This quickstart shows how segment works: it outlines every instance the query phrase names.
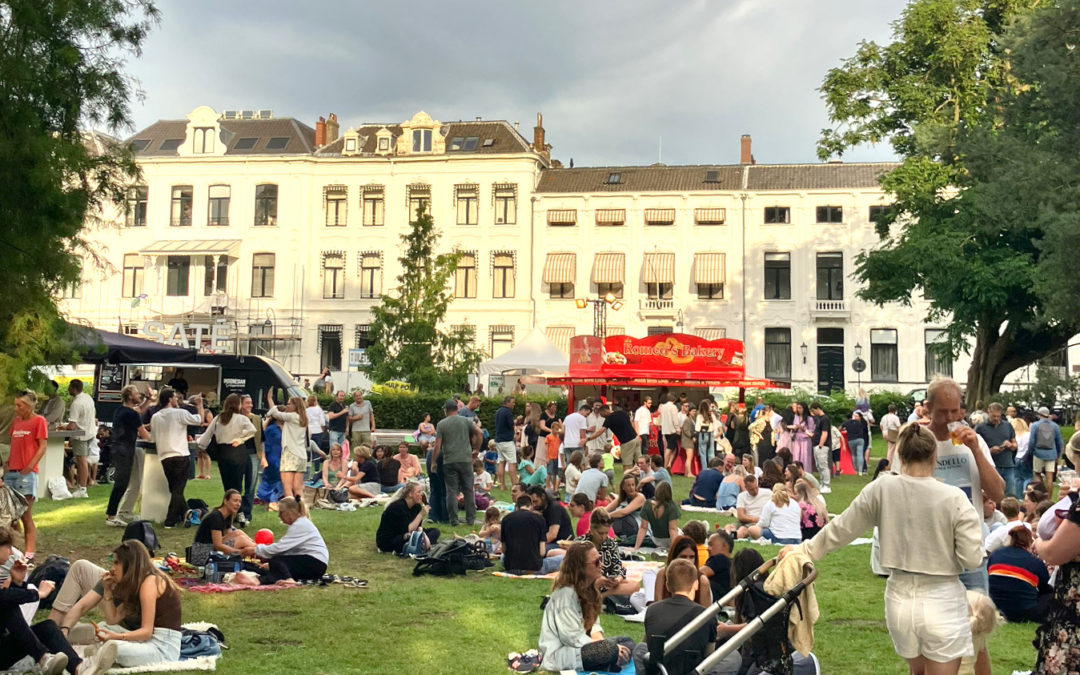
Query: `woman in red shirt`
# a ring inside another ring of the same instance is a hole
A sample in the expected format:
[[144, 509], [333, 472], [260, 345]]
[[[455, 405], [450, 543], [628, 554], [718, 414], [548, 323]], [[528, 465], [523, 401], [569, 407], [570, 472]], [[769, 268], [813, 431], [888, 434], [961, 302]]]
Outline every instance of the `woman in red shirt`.
[[38, 465], [46, 450], [48, 431], [45, 418], [34, 413], [37, 398], [32, 391], [24, 390], [14, 399], [15, 417], [11, 425], [10, 454], [7, 469], [2, 480], [6, 486], [23, 494], [27, 502], [27, 508], [21, 518], [25, 536], [25, 558], [28, 562], [33, 559], [36, 549], [36, 527], [33, 520], [32, 513], [38, 482]]

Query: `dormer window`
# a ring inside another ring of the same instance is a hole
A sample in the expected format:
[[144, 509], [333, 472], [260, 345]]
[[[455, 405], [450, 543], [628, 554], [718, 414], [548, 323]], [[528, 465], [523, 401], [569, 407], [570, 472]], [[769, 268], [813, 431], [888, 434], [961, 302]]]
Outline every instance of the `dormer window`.
[[356, 152], [357, 146], [357, 138], [345, 138], [345, 152], [350, 153]]
[[215, 127], [199, 127], [194, 130], [194, 143], [192, 152], [195, 154], [206, 154], [213, 153], [215, 149], [214, 135]]
[[386, 136], [378, 138], [378, 150], [382, 152], [388, 152], [390, 149], [390, 137]]
[[423, 152], [431, 152], [432, 148], [432, 129], [413, 129], [413, 143], [412, 152], [416, 153]]
[[621, 173], [613, 172], [608, 174], [607, 180], [607, 184], [617, 184], [621, 183]]

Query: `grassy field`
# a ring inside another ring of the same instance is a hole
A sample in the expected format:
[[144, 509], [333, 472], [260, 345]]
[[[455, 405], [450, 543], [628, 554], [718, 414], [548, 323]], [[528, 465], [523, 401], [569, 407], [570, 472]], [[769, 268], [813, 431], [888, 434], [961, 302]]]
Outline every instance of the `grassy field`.
[[[375, 552], [374, 535], [381, 510], [373, 508], [352, 513], [315, 511], [313, 516], [331, 551], [330, 572], [369, 580], [368, 589], [326, 588], [207, 595], [184, 593], [184, 621], [211, 621], [222, 627], [230, 646], [217, 670], [225, 675], [248, 673], [504, 673], [506, 653], [536, 647], [539, 634], [541, 597], [549, 591], [549, 583], [542, 580], [510, 580], [475, 571], [458, 578], [412, 577], [410, 562]], [[826, 673], [907, 673], [906, 665], [893, 651], [883, 619], [884, 580], [874, 576], [869, 569], [870, 546], [850, 546], [822, 561], [816, 589], [822, 617], [816, 625], [815, 650]], [[92, 489], [90, 499], [61, 502], [42, 501], [37, 505], [40, 561], [49, 553], [102, 562], [120, 538], [120, 531], [102, 525], [109, 486]], [[1034, 624], [1006, 625], [990, 639], [994, 674], [1030, 669], [1034, 662]], [[846, 476], [833, 479], [834, 492], [827, 497], [831, 512], [839, 512], [854, 498], [869, 478]], [[191, 529], [158, 530], [165, 550], [182, 554], [194, 534]], [[216, 480], [189, 482], [188, 497], [201, 497], [213, 505], [219, 502], [222, 488]], [[609, 636], [626, 635], [641, 641], [643, 627], [608, 615], [602, 621]], [[274, 514], [256, 507], [255, 521], [248, 531], [267, 526], [280, 534], [284, 529]], [[688, 492], [690, 479], [675, 477], [676, 493], [680, 498]], [[707, 516], [709, 523], [727, 523], [727, 517]], [[778, 547], [762, 547], [763, 556], [769, 557]], [[878, 438], [873, 455], [881, 455]]]

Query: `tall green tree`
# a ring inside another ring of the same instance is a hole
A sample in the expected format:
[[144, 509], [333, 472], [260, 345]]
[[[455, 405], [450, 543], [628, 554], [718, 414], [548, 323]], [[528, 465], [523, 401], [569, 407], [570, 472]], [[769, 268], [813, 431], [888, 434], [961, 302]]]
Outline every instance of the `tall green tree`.
[[407, 233], [401, 236], [403, 248], [400, 260], [402, 271], [396, 278], [398, 284], [391, 294], [384, 294], [379, 305], [372, 309], [373, 318], [370, 330], [370, 345], [366, 352], [369, 364], [363, 370], [375, 381], [404, 380], [423, 391], [455, 391], [466, 385], [468, 374], [474, 371], [484, 356], [473, 346], [474, 336], [464, 328], [448, 329], [443, 322], [453, 296], [449, 289], [454, 277], [460, 257], [458, 252], [435, 254], [440, 236], [433, 219], [426, 209], [421, 209]]
[[130, 150], [107, 136], [85, 133], [91, 127], [113, 133], [130, 126], [129, 104], [134, 85], [124, 73], [124, 58], [138, 53], [158, 12], [150, 0], [1, 0], [0, 5], [0, 186], [0, 227], [4, 228], [1, 240], [0, 288], [5, 292], [5, 302], [0, 304], [0, 395], [6, 396], [32, 379], [34, 367], [71, 357], [70, 337], [58, 315], [55, 299], [64, 285], [79, 282], [81, 268], [94, 257], [83, 236], [84, 225], [99, 216], [111, 204], [122, 202], [124, 186], [138, 173]]
[[1020, 124], [1013, 113], [1017, 96], [1029, 87], [1015, 69], [1009, 27], [1030, 17], [1040, 0], [912, 0], [894, 25], [891, 44], [862, 43], [854, 56], [826, 75], [822, 90], [834, 128], [823, 130], [818, 153], [824, 158], [840, 154], [858, 144], [888, 142], [903, 162], [882, 178], [883, 188], [894, 197], [894, 208], [877, 225], [881, 244], [856, 258], [856, 276], [863, 284], [860, 297], [879, 304], [894, 302], [908, 304], [919, 295], [929, 300], [928, 321], [947, 323], [948, 342], [942, 348], [954, 355], [970, 348], [972, 363], [967, 374], [968, 407], [997, 391], [1008, 373], [1063, 348], [1080, 327], [1077, 314], [1063, 311], [1051, 301], [1063, 277], [1047, 264], [1044, 229], [1036, 220], [1028, 188], [1040, 181], [1042, 167], [1008, 159], [1008, 152], [1021, 149], [997, 140], [1001, 130]]

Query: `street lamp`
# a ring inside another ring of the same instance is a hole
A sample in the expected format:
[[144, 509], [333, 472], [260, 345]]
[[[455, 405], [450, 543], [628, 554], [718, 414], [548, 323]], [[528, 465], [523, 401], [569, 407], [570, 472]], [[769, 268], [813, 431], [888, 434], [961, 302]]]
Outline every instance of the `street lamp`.
[[805, 365], [807, 362], [808, 347], [804, 341], [800, 347], [802, 357], [802, 361]]
[[579, 298], [575, 299], [575, 304], [578, 309], [583, 309], [592, 303], [594, 311], [594, 320], [593, 333], [596, 337], [605, 338], [607, 329], [606, 318], [607, 310], [609, 306], [614, 311], [619, 311], [623, 304], [613, 293], [609, 292], [602, 297], [595, 299]]
[[861, 357], [862, 347], [860, 343], [856, 343], [854, 350], [856, 357], [852, 363], [852, 367], [857, 374], [858, 384], [858, 388], [861, 389], [861, 374], [866, 368], [866, 363]]

